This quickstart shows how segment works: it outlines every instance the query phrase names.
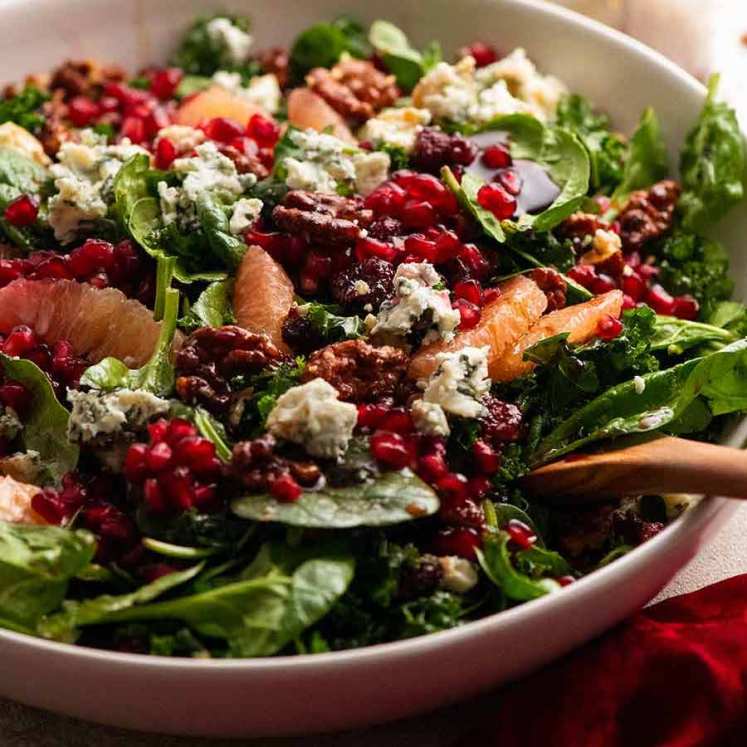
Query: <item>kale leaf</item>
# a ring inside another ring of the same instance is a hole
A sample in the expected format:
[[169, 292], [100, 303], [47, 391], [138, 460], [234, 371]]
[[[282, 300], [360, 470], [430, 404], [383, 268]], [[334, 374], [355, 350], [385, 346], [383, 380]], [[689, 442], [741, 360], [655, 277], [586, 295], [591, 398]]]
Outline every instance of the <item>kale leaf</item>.
[[34, 86], [25, 86], [18, 94], [0, 99], [0, 123], [11, 122], [17, 124], [32, 133], [36, 133], [43, 127], [45, 119], [40, 110], [43, 103], [50, 97]]

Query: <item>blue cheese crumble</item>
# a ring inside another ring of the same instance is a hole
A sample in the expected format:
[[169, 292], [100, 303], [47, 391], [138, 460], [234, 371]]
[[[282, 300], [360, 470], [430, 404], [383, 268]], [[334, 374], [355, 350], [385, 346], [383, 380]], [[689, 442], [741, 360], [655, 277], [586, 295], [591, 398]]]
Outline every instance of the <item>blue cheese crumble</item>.
[[124, 162], [137, 154], [149, 154], [146, 150], [126, 139], [116, 145], [107, 145], [105, 137], [98, 135], [91, 130], [83, 130], [80, 143], [70, 142], [63, 143], [58, 153], [58, 162], [49, 167], [54, 180], [56, 192], [49, 200], [49, 222], [54, 230], [55, 238], [63, 244], [69, 243], [75, 239], [81, 223], [93, 221], [105, 217], [113, 197], [113, 182]]
[[418, 324], [425, 321], [430, 325], [422, 342], [427, 343], [440, 339], [451, 340], [460, 321], [459, 312], [452, 308], [448, 290], [442, 288], [442, 279], [430, 262], [400, 264], [395, 274], [394, 279], [395, 297], [390, 301], [386, 301], [381, 305], [372, 334], [379, 334], [388, 337], [404, 337]]
[[223, 51], [224, 57], [229, 64], [240, 65], [247, 61], [253, 41], [252, 36], [233, 23], [230, 19], [223, 17], [217, 17], [208, 22], [206, 26], [206, 31], [209, 38], [214, 45]]
[[451, 433], [445, 411], [439, 404], [418, 399], [411, 405], [411, 415], [416, 428], [420, 433], [430, 436], [447, 436]]
[[248, 85], [244, 87], [241, 74], [219, 70], [213, 75], [212, 80], [215, 84], [253, 105], [259, 107], [268, 113], [275, 114], [280, 109], [282, 98], [282, 93], [276, 76], [271, 73], [250, 78]]
[[142, 428], [152, 417], [168, 412], [169, 402], [143, 390], [122, 389], [107, 393], [96, 391], [87, 392], [68, 389], [68, 400], [72, 407], [68, 425], [67, 435], [71, 442], [86, 443], [106, 439], [124, 431]]
[[445, 413], [465, 418], [476, 418], [486, 413], [481, 401], [490, 391], [491, 382], [488, 375], [487, 355], [490, 349], [486, 346], [481, 348], [473, 347], [465, 347], [457, 351], [437, 354], [438, 367], [428, 380], [419, 382], [419, 386], [423, 388], [423, 402], [439, 405]]
[[303, 446], [309, 454], [320, 457], [331, 458], [339, 458], [344, 454], [352, 437], [357, 420], [357, 406], [339, 400], [337, 390], [326, 381], [320, 378], [316, 378], [304, 384], [291, 388], [278, 398], [275, 406], [268, 416], [267, 427], [270, 433], [277, 437]]

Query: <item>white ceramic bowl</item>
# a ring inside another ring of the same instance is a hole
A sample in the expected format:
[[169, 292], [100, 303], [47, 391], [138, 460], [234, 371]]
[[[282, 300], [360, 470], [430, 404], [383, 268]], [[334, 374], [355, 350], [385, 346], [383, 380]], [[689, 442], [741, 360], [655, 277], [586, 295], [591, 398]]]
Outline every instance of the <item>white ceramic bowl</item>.
[[[224, 736], [281, 734], [342, 729], [406, 716], [466, 697], [529, 672], [605, 630], [645, 604], [687, 562], [731, 514], [731, 506], [722, 499], [708, 499], [641, 548], [561, 592], [453, 630], [418, 639], [340, 653], [255, 660], [205, 661], [117, 654], [53, 643], [0, 631], [0, 694], [36, 706], [113, 725], [164, 732]], [[133, 70], [143, 63], [163, 60], [192, 16], [211, 7], [235, 9], [252, 15], [258, 44], [287, 43], [299, 29], [345, 10], [365, 21], [386, 17], [406, 29], [418, 43], [440, 38], [448, 52], [478, 37], [507, 49], [522, 45], [542, 69], [555, 74], [610, 113], [619, 129], [630, 132], [644, 106], [654, 104], [661, 118], [673, 157], [702, 103], [704, 87], [650, 49], [590, 21], [550, 6], [526, 0], [379, 0], [375, 3], [334, 0], [273, 0], [201, 2], [197, 0], [98, 0], [0, 0], [0, 49], [4, 50], [2, 75], [11, 80], [49, 68], [69, 57], [87, 56], [123, 63]], [[738, 236], [747, 233], [747, 212], [741, 207], [724, 226], [721, 235], [734, 254], [734, 270], [744, 297], [745, 260], [736, 254]]]

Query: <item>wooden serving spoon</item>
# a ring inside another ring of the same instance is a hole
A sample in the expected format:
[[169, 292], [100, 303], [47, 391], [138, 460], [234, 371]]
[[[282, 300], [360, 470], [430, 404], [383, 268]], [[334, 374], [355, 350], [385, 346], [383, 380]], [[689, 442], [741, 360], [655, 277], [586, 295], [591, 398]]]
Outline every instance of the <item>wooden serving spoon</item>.
[[581, 504], [630, 495], [682, 493], [705, 494], [747, 499], [747, 451], [738, 449], [672, 437], [661, 437], [609, 451], [586, 454], [575, 454], [532, 471], [521, 480], [522, 486], [530, 495], [563, 505]]

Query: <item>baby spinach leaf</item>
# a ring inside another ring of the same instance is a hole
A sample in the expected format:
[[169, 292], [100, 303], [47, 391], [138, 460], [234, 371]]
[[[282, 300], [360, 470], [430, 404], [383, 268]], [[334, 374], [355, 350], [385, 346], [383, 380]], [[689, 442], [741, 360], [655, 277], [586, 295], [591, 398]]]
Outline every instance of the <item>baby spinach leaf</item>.
[[87, 567], [95, 553], [95, 540], [89, 532], [82, 530], [73, 531], [54, 526], [38, 526], [0, 522], [0, 627], [33, 634], [41, 618], [59, 607], [65, 596], [69, 581]]
[[150, 157], [145, 154], [136, 154], [123, 164], [114, 179], [112, 188], [114, 196], [113, 212], [121, 227], [126, 231], [135, 205], [140, 199], [148, 197], [150, 192], [150, 182], [148, 176], [150, 172]]
[[659, 121], [653, 109], [649, 107], [643, 113], [637, 129], [631, 138], [628, 155], [625, 162], [622, 180], [615, 190], [612, 196], [613, 201], [619, 204], [623, 202], [632, 191], [648, 187], [666, 176], [668, 172], [668, 159]]
[[215, 445], [217, 456], [224, 461], [228, 462], [231, 458], [231, 449], [228, 444], [228, 440], [225, 428], [222, 423], [202, 408], [198, 407], [194, 411], [193, 420], [201, 435], [209, 440]]
[[69, 414], [67, 410], [57, 399], [48, 376], [30, 360], [10, 357], [0, 353], [0, 360], [5, 376], [24, 385], [31, 393], [32, 398], [30, 410], [24, 419], [22, 438], [25, 448], [39, 453], [44, 468], [52, 482], [57, 482], [65, 473], [73, 470], [77, 464], [79, 455], [78, 446], [70, 442], [67, 437]]
[[698, 122], [688, 135], [681, 154], [680, 167], [683, 190], [678, 207], [685, 229], [701, 233], [720, 219], [736, 204], [742, 200], [744, 193], [743, 179], [745, 164], [744, 143], [735, 112], [726, 104], [715, 100], [720, 76], [714, 75], [709, 79], [707, 99]]
[[233, 270], [237, 268], [247, 248], [243, 240], [231, 234], [229, 228], [229, 218], [223, 205], [209, 191], [200, 195], [196, 203], [197, 214], [211, 252], [221, 265]]
[[34, 86], [26, 85], [18, 94], [0, 99], [0, 123], [11, 122], [17, 124], [32, 133], [36, 133], [44, 126], [45, 119], [40, 110], [43, 103], [49, 99], [49, 95]]
[[33, 195], [38, 195], [50, 177], [45, 168], [17, 151], [7, 148], [0, 148], [0, 185], [6, 185], [16, 190], [18, 196], [22, 193]]
[[231, 304], [232, 290], [232, 281], [225, 280], [211, 283], [205, 288], [194, 303], [190, 305], [183, 317], [179, 321], [179, 327], [191, 331], [200, 327], [219, 327], [235, 321]]
[[271, 521], [296, 526], [315, 528], [347, 528], [359, 526], [386, 526], [409, 521], [436, 513], [439, 507], [438, 496], [419, 478], [408, 470], [400, 472], [386, 472], [366, 483], [342, 487], [326, 487], [316, 491], [305, 492], [296, 502], [279, 502], [268, 494], [252, 495], [234, 500], [231, 509], [242, 518], [265, 522]]
[[376, 20], [371, 25], [368, 38], [371, 45], [381, 57], [384, 64], [389, 71], [394, 74], [398, 84], [404, 91], [411, 91], [422, 76], [431, 68], [441, 60], [440, 46], [432, 44], [424, 54], [412, 47], [406, 35], [400, 29], [390, 22], [382, 20]]
[[657, 315], [656, 321], [650, 349], [654, 351], [661, 350], [672, 356], [680, 355], [685, 351], [694, 347], [708, 343], [716, 343], [720, 345], [724, 345], [737, 339], [736, 335], [728, 330], [718, 326], [666, 316]]
[[318, 23], [305, 30], [295, 39], [290, 52], [290, 64], [294, 79], [300, 81], [312, 68], [319, 67], [330, 68], [336, 64], [343, 53], [347, 52], [355, 57], [364, 58], [370, 56], [370, 49], [362, 27], [355, 21], [346, 17], [341, 17], [330, 23]]
[[[713, 416], [747, 410], [747, 338], [734, 342], [703, 357], [691, 359], [666, 370], [649, 373], [611, 388], [580, 409], [558, 425], [539, 445], [531, 456], [531, 462], [535, 464], [545, 462], [574, 451], [596, 441], [632, 434], [639, 434], [662, 430], [675, 430], [682, 433], [687, 425], [682, 420], [689, 408], [698, 408], [701, 415], [705, 405]], [[698, 424], [702, 428], [702, 416]], [[695, 411], [690, 409], [689, 416]]]
[[169, 591], [195, 578], [203, 570], [204, 562], [187, 569], [165, 575], [133, 592], [121, 595], [104, 595], [82, 601], [66, 601], [61, 611], [42, 620], [38, 631], [45, 637], [57, 640], [72, 642], [77, 636], [79, 628], [87, 625], [104, 623], [141, 605], [145, 605]]
[[478, 561], [486, 575], [510, 599], [517, 601], [526, 601], [540, 597], [559, 589], [559, 584], [551, 578], [542, 578], [539, 574], [543, 572], [549, 572], [556, 576], [566, 575], [571, 569], [561, 556], [554, 552], [539, 548], [515, 553], [517, 564], [521, 563], [526, 570], [523, 572], [515, 567], [508, 546], [510, 538], [507, 532], [497, 531], [484, 536], [482, 549], [476, 549]]
[[590, 180], [591, 186], [595, 191], [610, 193], [623, 179], [623, 164], [627, 151], [627, 145], [621, 137], [610, 131], [609, 119], [606, 115], [595, 112], [587, 99], [577, 94], [572, 94], [562, 98], [557, 108], [556, 121], [559, 126], [574, 133], [582, 142], [589, 156], [591, 171]]

